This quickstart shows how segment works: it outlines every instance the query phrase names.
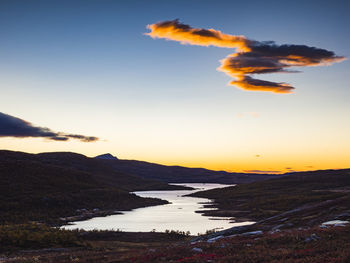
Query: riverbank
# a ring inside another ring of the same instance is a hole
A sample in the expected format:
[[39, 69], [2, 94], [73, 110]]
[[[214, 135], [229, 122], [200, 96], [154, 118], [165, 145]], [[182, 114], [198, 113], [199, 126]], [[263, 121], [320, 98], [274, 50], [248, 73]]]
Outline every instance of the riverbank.
[[[183, 184], [180, 186], [188, 186], [194, 190], [160, 191], [149, 191], [133, 192], [138, 196], [144, 198], [152, 198], [169, 202], [165, 205], [140, 208], [129, 211], [122, 211], [122, 214], [114, 215], [106, 217], [96, 217], [89, 220], [77, 221], [70, 223], [70, 225], [62, 226], [66, 229], [75, 229], [94, 230], [92, 229], [105, 230], [118, 229], [123, 231], [132, 232], [148, 232], [154, 230], [163, 232], [170, 229], [185, 232], [189, 231], [192, 234], [204, 233], [208, 230], [229, 228], [235, 225], [230, 223], [229, 218], [215, 218], [202, 216], [194, 211], [202, 209], [203, 203], [210, 203], [209, 199], [185, 196], [191, 193], [198, 191], [220, 187], [227, 187], [227, 185], [217, 184], [203, 184], [195, 183], [193, 184]], [[221, 219], [219, 220], [211, 220], [213, 219]]]
[[[170, 203], [166, 200], [158, 198], [154, 198], [140, 197], [146, 200], [153, 200], [153, 203], [146, 201], [144, 205], [141, 204], [137, 206], [132, 206], [132, 203], [128, 208], [127, 206], [122, 209], [117, 210], [117, 209], [100, 210], [99, 208], [88, 209], [84, 208], [78, 209], [75, 211], [74, 215], [65, 217], [60, 217], [53, 226], [58, 226], [71, 225], [78, 221], [82, 221], [90, 219], [97, 217], [104, 217], [112, 215], [121, 215], [125, 213], [134, 209], [143, 208], [160, 205], [165, 205]], [[177, 191], [194, 190], [194, 188], [188, 186], [177, 184], [169, 184], [164, 186], [162, 186], [151, 190], [154, 191]], [[129, 194], [136, 195], [133, 192]], [[140, 198], [137, 194], [136, 196]]]

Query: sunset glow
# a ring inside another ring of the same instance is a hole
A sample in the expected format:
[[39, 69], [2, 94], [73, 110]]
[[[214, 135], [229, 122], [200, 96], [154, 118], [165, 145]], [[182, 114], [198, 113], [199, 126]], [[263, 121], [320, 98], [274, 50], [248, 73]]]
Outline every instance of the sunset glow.
[[0, 62], [0, 149], [34, 153], [62, 151], [71, 151], [89, 156], [110, 153], [121, 159], [134, 159], [168, 165], [178, 165], [236, 172], [273, 173], [323, 169], [350, 168], [350, 91], [348, 82], [350, 47], [348, 30], [349, 16], [346, 8], [339, 4], [313, 4], [301, 2], [297, 7], [287, 5], [294, 17], [286, 15], [286, 7], [282, 0], [267, 4], [262, 1], [232, 3], [225, 1], [220, 4], [211, 1], [107, 1], [102, 5], [98, 0], [87, 3], [79, 1], [39, 1], [33, 4], [4, 1], [0, 10], [1, 23]]

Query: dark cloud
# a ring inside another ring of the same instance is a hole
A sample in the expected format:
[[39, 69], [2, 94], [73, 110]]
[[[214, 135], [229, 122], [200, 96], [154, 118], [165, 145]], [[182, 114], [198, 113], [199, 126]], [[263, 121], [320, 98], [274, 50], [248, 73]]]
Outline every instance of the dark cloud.
[[344, 60], [345, 58], [340, 56], [336, 56], [334, 52], [323, 49], [301, 45], [277, 45], [273, 42], [255, 42], [249, 46], [250, 51], [235, 53], [230, 55], [221, 61], [221, 66], [217, 69], [237, 79], [228, 83], [245, 90], [256, 91], [267, 91], [277, 93], [291, 93], [295, 88], [286, 83], [280, 83], [256, 79], [251, 77], [252, 74], [281, 73], [289, 72], [291, 73], [300, 72], [289, 68], [294, 67], [319, 66], [327, 65]]
[[67, 134], [65, 135], [67, 138], [78, 139], [84, 142], [90, 142], [98, 140], [98, 138], [97, 137], [89, 136], [80, 135], [74, 134]]
[[167, 28], [172, 27], [188, 31], [192, 29], [191, 26], [184, 24], [180, 23], [178, 18], [174, 20], [172, 20], [160, 22], [156, 24], [158, 28]]
[[254, 91], [265, 91], [277, 93], [291, 93], [295, 88], [286, 83], [280, 83], [255, 79], [250, 75], [257, 74], [293, 72], [300, 72], [289, 68], [294, 67], [319, 66], [330, 65], [333, 63], [343, 61], [345, 58], [341, 56], [336, 56], [334, 52], [314, 47], [310, 47], [305, 45], [278, 45], [272, 41], [265, 41], [261, 42], [249, 39], [243, 36], [238, 36], [225, 34], [218, 30], [210, 29], [193, 28], [188, 25], [180, 23], [179, 20], [161, 22], [146, 26], [152, 31], [146, 34], [154, 38], [164, 38], [170, 40], [178, 41], [183, 44], [187, 44], [205, 46], [213, 46], [229, 48], [235, 48], [238, 52], [231, 54], [221, 61], [221, 66], [217, 69], [224, 72], [228, 75], [236, 79], [228, 83], [245, 90]]
[[265, 56], [278, 58], [292, 56], [304, 57], [314, 61], [316, 63], [320, 63], [324, 59], [335, 59], [342, 58], [335, 55], [334, 52], [314, 47], [310, 47], [305, 45], [286, 45], [288, 44], [281, 45], [277, 45], [272, 41], [267, 43], [261, 42], [255, 42], [254, 45], [251, 45], [251, 52]]
[[295, 88], [285, 83], [280, 83], [261, 80], [252, 78], [252, 77], [247, 76], [243, 76], [243, 77], [239, 76], [236, 80], [230, 82], [230, 85], [234, 85], [242, 89], [252, 91], [268, 91], [276, 93], [289, 93]]
[[60, 141], [67, 141], [70, 139], [77, 139], [84, 142], [91, 142], [99, 140], [97, 137], [80, 135], [74, 134], [68, 134], [60, 132], [54, 132], [48, 128], [33, 126], [31, 123], [16, 117], [11, 116], [0, 112], [0, 137], [16, 137], [20, 138], [29, 137], [39, 137], [46, 138], [51, 140]]

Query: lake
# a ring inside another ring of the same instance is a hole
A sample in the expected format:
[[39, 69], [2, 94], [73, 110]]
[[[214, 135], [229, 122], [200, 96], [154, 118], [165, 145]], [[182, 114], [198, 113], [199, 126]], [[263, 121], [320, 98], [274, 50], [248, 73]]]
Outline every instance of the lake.
[[209, 199], [183, 196], [198, 191], [225, 187], [233, 185], [193, 183], [187, 183], [185, 184], [177, 184], [195, 188], [195, 190], [156, 191], [144, 191], [134, 192], [137, 196], [158, 198], [169, 201], [170, 204], [135, 209], [131, 211], [126, 211], [121, 214], [102, 217], [96, 217], [88, 220], [72, 222], [70, 225], [62, 226], [66, 229], [78, 229], [91, 230], [95, 229], [102, 230], [118, 230], [129, 232], [147, 232], [152, 231], [163, 232], [166, 230], [190, 231], [191, 234], [205, 233], [208, 230], [219, 230], [237, 226], [246, 225], [254, 222], [247, 222], [233, 223], [229, 218], [207, 217], [195, 212], [199, 210], [208, 210], [208, 208], [203, 209], [203, 203], [207, 203], [211, 202]]

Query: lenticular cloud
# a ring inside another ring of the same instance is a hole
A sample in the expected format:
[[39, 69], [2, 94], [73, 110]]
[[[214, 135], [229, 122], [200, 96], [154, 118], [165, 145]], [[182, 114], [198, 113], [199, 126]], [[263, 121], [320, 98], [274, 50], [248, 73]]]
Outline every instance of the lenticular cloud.
[[219, 30], [211, 29], [192, 28], [191, 26], [180, 23], [178, 19], [151, 24], [146, 27], [151, 31], [145, 34], [155, 38], [161, 38], [180, 42], [182, 44], [205, 46], [213, 46], [225, 48], [233, 48], [237, 51], [221, 60], [221, 65], [218, 70], [224, 72], [235, 79], [228, 83], [244, 90], [255, 91], [266, 91], [276, 93], [291, 93], [295, 88], [289, 84], [274, 82], [257, 79], [252, 77], [253, 74], [280, 73], [287, 72], [297, 72], [289, 68], [294, 67], [319, 66], [329, 65], [345, 60], [345, 57], [335, 55], [332, 51], [304, 45], [277, 45], [273, 41], [265, 42], [261, 42], [249, 39], [244, 36], [237, 36], [223, 33]]

